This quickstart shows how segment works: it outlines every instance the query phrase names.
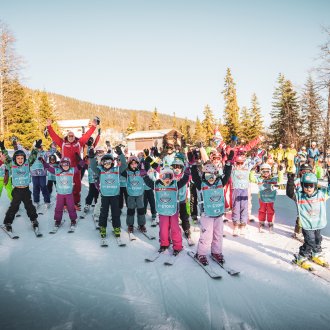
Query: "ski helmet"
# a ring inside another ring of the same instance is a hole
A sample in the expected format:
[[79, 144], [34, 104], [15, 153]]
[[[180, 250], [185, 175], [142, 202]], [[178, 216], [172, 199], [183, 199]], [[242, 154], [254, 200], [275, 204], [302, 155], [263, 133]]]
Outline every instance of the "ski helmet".
[[174, 175], [173, 171], [169, 166], [165, 166], [160, 169], [160, 174], [159, 176], [161, 180], [168, 179], [173, 179]]
[[175, 158], [171, 165], [173, 168], [173, 165], [181, 166], [183, 169], [184, 165], [183, 161], [179, 158]]
[[128, 160], [128, 165], [132, 163], [134, 161], [139, 164], [140, 163], [139, 159], [135, 156], [130, 156]]
[[55, 154], [53, 154], [49, 156], [48, 161], [49, 163], [54, 162], [56, 162], [57, 159]]
[[100, 164], [103, 166], [108, 163], [110, 163], [112, 166], [114, 162], [114, 158], [112, 154], [106, 154], [104, 155], [103, 155], [100, 161]]
[[13, 158], [12, 159], [15, 164], [18, 165], [16, 161], [16, 157], [19, 156], [23, 156], [24, 158], [24, 164], [26, 161], [26, 155], [23, 150], [16, 150], [13, 155]]
[[217, 158], [218, 158], [220, 161], [222, 157], [220, 153], [215, 149], [213, 149], [212, 151], [211, 149], [210, 155], [209, 157], [211, 161]]
[[65, 165], [70, 167], [71, 165], [71, 163], [70, 158], [66, 157], [62, 157], [60, 161], [60, 165], [63, 169], [63, 165], [64, 167]]
[[260, 166], [260, 170], [261, 172], [266, 171], [270, 171], [271, 173], [271, 166], [269, 164], [265, 163], [264, 163]]
[[299, 172], [306, 171], [312, 172], [313, 170], [313, 168], [307, 163], [303, 163], [305, 164], [300, 165]]
[[208, 173], [217, 174], [218, 172], [218, 170], [215, 165], [211, 163], [212, 164], [207, 163], [209, 164], [205, 164], [202, 169], [203, 174], [204, 173]]
[[243, 155], [238, 155], [240, 156], [236, 157], [235, 162], [237, 163], [241, 163], [242, 164], [246, 161], [246, 157]]
[[303, 174], [303, 175], [301, 179], [301, 182], [302, 184], [307, 183], [311, 184], [311, 183], [316, 185], [318, 181], [316, 175], [313, 173], [307, 173]]

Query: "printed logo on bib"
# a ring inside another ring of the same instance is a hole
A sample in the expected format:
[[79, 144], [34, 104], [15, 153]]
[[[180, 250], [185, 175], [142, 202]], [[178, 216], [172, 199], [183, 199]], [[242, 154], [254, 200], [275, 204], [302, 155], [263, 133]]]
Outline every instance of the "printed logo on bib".
[[213, 194], [209, 197], [210, 201], [215, 202], [219, 202], [221, 199], [221, 194], [215, 193]]
[[61, 177], [60, 182], [61, 184], [66, 185], [70, 182], [66, 179], [64, 178], [62, 179]]
[[167, 203], [171, 202], [172, 199], [169, 193], [165, 192], [164, 192], [160, 198], [160, 201], [163, 203]]
[[23, 169], [20, 170], [17, 170], [15, 173], [19, 176], [23, 176], [28, 172]]
[[115, 183], [116, 180], [113, 178], [109, 178], [104, 180], [105, 182], [106, 183], [110, 185], [114, 183]]

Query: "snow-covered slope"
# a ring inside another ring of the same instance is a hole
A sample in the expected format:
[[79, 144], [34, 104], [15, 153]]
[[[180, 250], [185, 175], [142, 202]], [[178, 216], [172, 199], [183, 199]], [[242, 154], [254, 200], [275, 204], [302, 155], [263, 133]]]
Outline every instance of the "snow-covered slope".
[[[15, 232], [21, 237], [13, 241], [0, 230], [0, 329], [80, 329], [246, 329], [330, 329], [330, 284], [323, 280], [291, 264], [292, 254], [298, 251], [299, 242], [290, 238], [296, 215], [295, 204], [281, 192], [276, 203], [276, 222], [274, 234], [258, 234], [257, 223], [249, 224], [247, 236], [234, 238], [231, 234], [231, 223], [225, 225], [224, 252], [228, 265], [242, 272], [238, 277], [230, 276], [212, 261], [212, 266], [221, 272], [223, 279], [213, 280], [184, 252], [173, 266], [164, 266], [165, 255], [153, 263], [146, 263], [143, 259], [158, 248], [158, 240], [150, 241], [141, 234], [137, 234], [138, 239], [130, 243], [125, 231], [122, 236], [127, 243], [126, 247], [119, 247], [111, 235], [109, 248], [100, 248], [99, 237], [90, 215], [85, 219], [80, 219], [75, 234], [68, 234], [69, 221], [67, 214], [65, 225], [54, 235], [48, 235], [53, 223], [53, 207], [39, 219], [43, 238], [35, 237], [23, 207], [21, 205], [21, 217], [15, 219], [13, 226]], [[328, 226], [324, 231], [323, 248], [329, 260], [330, 232]], [[0, 201], [0, 212], [3, 217], [9, 204], [4, 191]], [[253, 214], [257, 214], [258, 201], [255, 192], [253, 198]], [[197, 226], [192, 236], [197, 243], [199, 234]], [[157, 235], [158, 228], [149, 227], [149, 231]], [[126, 228], [124, 215], [121, 227]], [[83, 197], [86, 193], [86, 186], [83, 186]]]

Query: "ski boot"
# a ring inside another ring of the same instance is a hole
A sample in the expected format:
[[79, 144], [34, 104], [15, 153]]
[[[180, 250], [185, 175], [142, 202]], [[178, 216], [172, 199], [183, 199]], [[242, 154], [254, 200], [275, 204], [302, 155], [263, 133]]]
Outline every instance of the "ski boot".
[[102, 227], [101, 225], [100, 230], [99, 228], [101, 238], [106, 238], [106, 227]]
[[90, 207], [90, 205], [86, 204], [83, 211], [86, 213], [89, 211]]
[[165, 252], [168, 248], [168, 246], [160, 246], [159, 250], [157, 251], [160, 253], [161, 253]]
[[116, 227], [114, 228], [113, 229], [113, 230], [115, 237], [120, 237], [121, 230], [120, 227]]
[[173, 256], [177, 256], [182, 250], [174, 250], [173, 252]]
[[268, 222], [269, 229], [269, 233], [273, 233], [274, 226], [273, 222]]
[[312, 253], [312, 255], [311, 260], [315, 263], [323, 267], [327, 268], [329, 267], [329, 263], [325, 260], [324, 256], [319, 253]]
[[218, 253], [211, 253], [212, 257], [219, 263], [223, 264], [225, 261], [224, 257], [222, 253], [216, 254]]
[[259, 233], [264, 233], [265, 231], [265, 222], [264, 221], [260, 221], [259, 224]]
[[306, 270], [312, 271], [313, 269], [312, 265], [308, 260], [306, 257], [299, 255], [295, 255], [295, 259], [294, 261], [297, 265]]
[[55, 227], [60, 227], [61, 225], [61, 221], [55, 221]]
[[31, 223], [34, 229], [39, 227], [39, 224], [37, 220], [32, 220]]
[[243, 236], [245, 235], [246, 231], [246, 223], [240, 223], [239, 226], [239, 234]]
[[191, 234], [190, 230], [186, 230], [185, 232], [184, 230], [184, 234], [187, 239], [190, 239], [191, 238]]
[[5, 226], [6, 231], [11, 232], [12, 232], [12, 225], [10, 223], [6, 223]]
[[233, 236], [236, 236], [234, 237], [238, 236], [239, 227], [237, 223], [234, 223], [233, 226]]
[[147, 232], [147, 230], [145, 226], [146, 225], [139, 225], [138, 228], [140, 232], [145, 233]]
[[81, 204], [79, 203], [75, 203], [75, 207], [76, 211], [81, 211]]
[[204, 266], [207, 266], [209, 264], [206, 256], [204, 255], [198, 255], [198, 253], [196, 253], [194, 257], [195, 258]]
[[134, 229], [134, 226], [133, 225], [129, 225], [128, 228], [128, 233], [133, 233]]
[[76, 220], [71, 220], [71, 226], [76, 226]]

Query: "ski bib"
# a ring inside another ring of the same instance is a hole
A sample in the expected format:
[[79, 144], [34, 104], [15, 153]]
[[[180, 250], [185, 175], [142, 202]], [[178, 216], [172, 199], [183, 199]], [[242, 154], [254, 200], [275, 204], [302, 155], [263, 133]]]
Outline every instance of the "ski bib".
[[71, 194], [73, 190], [74, 183], [73, 179], [74, 175], [74, 168], [70, 168], [68, 171], [64, 172], [59, 168], [55, 168], [56, 185], [56, 189], [58, 194], [64, 195]]
[[236, 169], [234, 168], [232, 172], [232, 177], [233, 189], [248, 189], [249, 181], [249, 170], [246, 168], [240, 169]]
[[23, 186], [29, 186], [31, 180], [30, 179], [30, 173], [28, 161], [27, 161], [21, 166], [19, 166], [13, 163], [12, 168], [12, 186], [16, 187]]
[[127, 191], [129, 196], [137, 197], [142, 195], [144, 191], [144, 181], [140, 174], [140, 171], [133, 172], [128, 170], [127, 171]]
[[168, 186], [165, 186], [160, 183], [156, 183], [155, 186], [155, 190], [156, 210], [159, 215], [171, 216], [178, 212], [177, 211], [177, 199], [178, 193], [177, 184], [175, 180]]
[[102, 196], [114, 196], [119, 195], [120, 191], [120, 185], [119, 170], [118, 166], [113, 168], [108, 171], [103, 171], [105, 170], [101, 167], [97, 167], [100, 169], [100, 189]]
[[204, 212], [206, 216], [214, 217], [218, 217], [224, 213], [224, 193], [222, 184], [221, 184], [218, 179], [214, 184], [210, 186], [203, 182], [202, 183], [201, 189], [203, 197], [204, 205]]

